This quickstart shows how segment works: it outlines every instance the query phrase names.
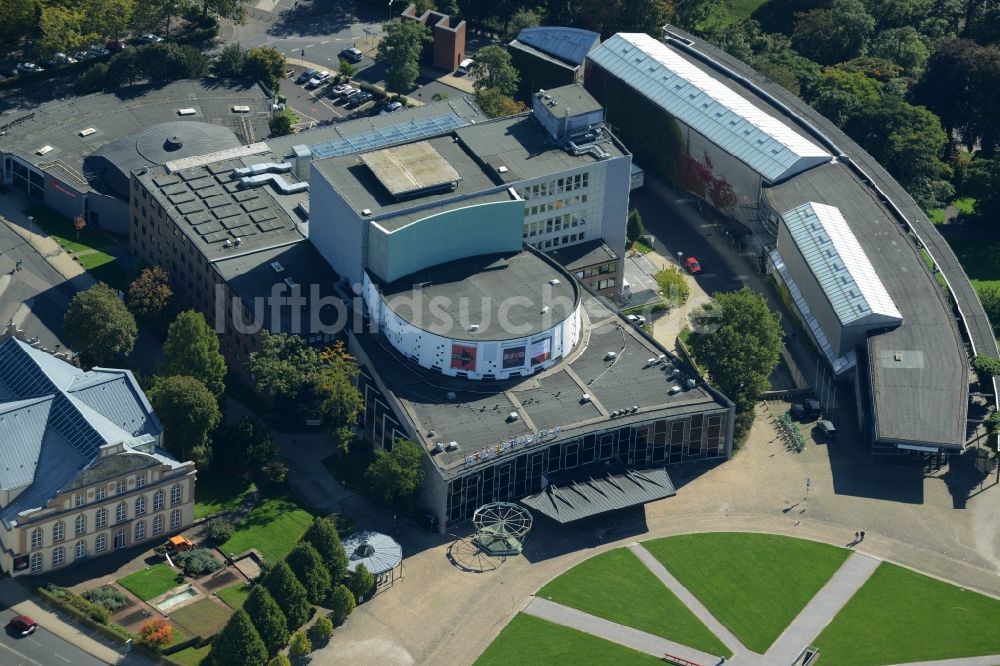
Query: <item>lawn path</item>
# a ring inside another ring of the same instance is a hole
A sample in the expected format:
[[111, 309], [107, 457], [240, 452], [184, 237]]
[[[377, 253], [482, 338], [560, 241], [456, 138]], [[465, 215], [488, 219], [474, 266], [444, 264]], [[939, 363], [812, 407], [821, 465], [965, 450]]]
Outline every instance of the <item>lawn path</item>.
[[700, 664], [714, 665], [721, 660], [718, 656], [708, 654], [669, 640], [629, 627], [594, 616], [540, 597], [533, 597], [525, 609], [524, 613], [561, 625], [569, 627], [660, 658], [667, 653]]
[[869, 578], [880, 564], [879, 560], [860, 553], [853, 553], [811, 600], [779, 637], [767, 652], [766, 657], [769, 663], [792, 664], [803, 649], [809, 646], [826, 626]]
[[692, 611], [735, 655], [744, 655], [752, 652], [741, 643], [722, 623], [718, 621], [698, 599], [693, 595], [647, 550], [639, 543], [628, 546], [630, 549], [646, 567]]

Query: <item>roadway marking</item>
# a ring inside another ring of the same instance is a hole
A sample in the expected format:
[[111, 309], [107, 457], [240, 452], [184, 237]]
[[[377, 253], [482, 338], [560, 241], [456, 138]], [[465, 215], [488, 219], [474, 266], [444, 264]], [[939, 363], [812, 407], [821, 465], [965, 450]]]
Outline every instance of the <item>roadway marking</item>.
[[0, 647], [10, 652], [20, 658], [26, 661], [25, 663], [35, 664], [37, 666], [45, 666], [42, 664], [32, 659], [18, 651], [7, 645], [3, 643], [0, 643]]
[[302, 48], [310, 48], [315, 45], [313, 44], [309, 44], [311, 45], [307, 45]]
[[73, 662], [69, 659], [64, 657], [63, 656], [53, 652], [52, 654], [56, 657], [67, 663], [71, 663]]
[[330, 43], [332, 40], [328, 40], [326, 41], [319, 43], [322, 45], [324, 45]]
[[260, 46], [266, 46], [275, 43], [275, 39], [271, 41], [265, 42], [259, 45]]

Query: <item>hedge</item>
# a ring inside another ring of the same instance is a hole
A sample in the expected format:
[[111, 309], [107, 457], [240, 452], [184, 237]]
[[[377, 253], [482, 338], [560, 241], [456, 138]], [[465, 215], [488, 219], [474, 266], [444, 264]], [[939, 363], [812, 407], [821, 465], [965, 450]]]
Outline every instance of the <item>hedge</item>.
[[188, 648], [200, 648], [208, 644], [212, 641], [212, 638], [206, 638], [199, 635], [196, 635], [181, 642], [172, 644], [161, 651], [162, 656], [167, 656]]
[[137, 638], [118, 624], [103, 624], [95, 621], [84, 611], [73, 605], [66, 599], [42, 587], [37, 587], [36, 592], [41, 597], [85, 624], [88, 628], [92, 628], [106, 638], [123, 643], [127, 640]]

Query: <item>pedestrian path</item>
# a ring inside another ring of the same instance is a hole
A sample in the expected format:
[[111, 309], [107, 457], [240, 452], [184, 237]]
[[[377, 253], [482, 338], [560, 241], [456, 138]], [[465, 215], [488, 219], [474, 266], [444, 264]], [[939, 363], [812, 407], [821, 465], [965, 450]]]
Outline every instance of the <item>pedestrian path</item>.
[[769, 662], [777, 664], [791, 664], [804, 648], [808, 647], [826, 626], [871, 576], [880, 563], [878, 559], [856, 552], [850, 556], [830, 579], [808, 603], [768, 650], [765, 656]]
[[649, 570], [688, 607], [709, 630], [713, 633], [736, 655], [745, 655], [752, 652], [741, 643], [722, 623], [718, 621], [698, 599], [691, 593], [647, 550], [640, 543], [629, 545], [630, 549]]
[[667, 653], [701, 665], [713, 665], [719, 662], [720, 658], [672, 641], [629, 627], [594, 616], [584, 612], [538, 597], [533, 597], [525, 609], [525, 613], [560, 625], [569, 627], [642, 652], [661, 658]]

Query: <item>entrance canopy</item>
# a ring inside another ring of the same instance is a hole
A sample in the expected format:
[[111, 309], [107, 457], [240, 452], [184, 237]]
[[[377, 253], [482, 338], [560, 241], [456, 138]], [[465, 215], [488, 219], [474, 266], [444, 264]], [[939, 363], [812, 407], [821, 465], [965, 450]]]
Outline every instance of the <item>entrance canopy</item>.
[[541, 492], [522, 499], [521, 503], [535, 512], [541, 513], [560, 523], [567, 523], [592, 516], [637, 505], [675, 495], [676, 491], [666, 469], [662, 468], [646, 469], [627, 469], [613, 473], [607, 471], [578, 475], [571, 479], [552, 483]]

